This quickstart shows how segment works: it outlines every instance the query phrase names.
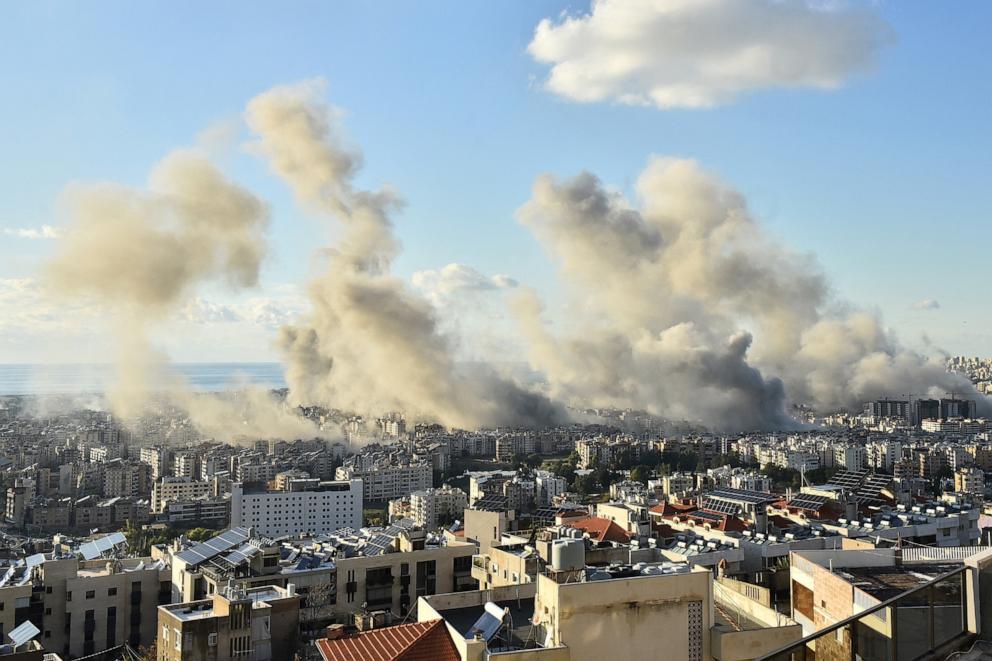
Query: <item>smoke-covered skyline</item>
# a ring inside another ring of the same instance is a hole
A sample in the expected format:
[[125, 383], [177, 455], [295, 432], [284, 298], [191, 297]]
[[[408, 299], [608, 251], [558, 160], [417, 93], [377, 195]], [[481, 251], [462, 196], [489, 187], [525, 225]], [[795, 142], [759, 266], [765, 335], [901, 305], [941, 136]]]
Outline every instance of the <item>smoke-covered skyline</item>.
[[[564, 180], [541, 173], [515, 217], [545, 249], [571, 302], [568, 327], [560, 332], [546, 322], [540, 294], [508, 275], [486, 278], [467, 265], [452, 265], [414, 279], [419, 289], [392, 274], [393, 263], [402, 250], [392, 218], [403, 205], [401, 194], [387, 186], [367, 190], [356, 185], [364, 154], [341, 126], [342, 111], [329, 104], [325, 80], [315, 79], [271, 88], [248, 101], [243, 117], [252, 137], [246, 149], [263, 160], [306, 212], [333, 225], [331, 244], [314, 248], [319, 271], [306, 283], [308, 309], [277, 330], [275, 341], [284, 358], [290, 405], [323, 405], [370, 415], [397, 410], [412, 418], [461, 428], [504, 426], [544, 427], [568, 420], [567, 407], [634, 408], [667, 418], [693, 420], [720, 430], [789, 429], [799, 424], [786, 413], [791, 405], [809, 405], [821, 412], [856, 409], [864, 400], [900, 393], [928, 396], [953, 391], [979, 399], [983, 414], [991, 408], [964, 377], [946, 372], [941, 361], [903, 348], [878, 317], [837, 298], [813, 256], [794, 253], [771, 237], [753, 217], [742, 194], [693, 160], [653, 155], [636, 180], [634, 201], [586, 171]], [[258, 286], [260, 265], [268, 249], [268, 204], [227, 178], [203, 152], [176, 149], [153, 169], [146, 191], [110, 184], [71, 187], [66, 197], [72, 219], [45, 279], [53, 297], [75, 303], [85, 299], [112, 312], [111, 331], [118, 347], [117, 380], [109, 395], [112, 408], [125, 418], [136, 418], [153, 396], [150, 385], [168, 379], [170, 358], [151, 342], [151, 331], [170, 315], [195, 303], [197, 287], [214, 280], [236, 290]], [[544, 384], [520, 383], [497, 368], [499, 355], [468, 365], [457, 360], [458, 335], [440, 320], [459, 309], [448, 304], [463, 290], [506, 291], [513, 335]], [[176, 377], [166, 391], [174, 404], [186, 408], [202, 430], [219, 435], [233, 412], [227, 400], [197, 395]], [[256, 390], [249, 428], [271, 436], [314, 433]]]
[[[631, 406], [677, 417], [700, 417], [719, 427], [773, 427], [791, 424], [784, 412], [800, 402], [826, 410], [855, 407], [865, 398], [968, 390], [943, 369], [942, 353], [992, 353], [991, 313], [976, 302], [972, 284], [986, 279], [989, 227], [982, 215], [989, 167], [981, 102], [990, 84], [981, 23], [926, 8], [820, 2], [593, 0], [567, 9], [552, 2], [503, 7], [397, 8], [385, 15], [359, 7], [322, 8], [259, 51], [254, 38], [274, 17], [251, 7], [236, 27], [208, 8], [191, 9], [189, 39], [223, 24], [230, 41], [181, 47], [135, 25], [135, 45], [106, 37], [100, 13], [14, 11], [9, 23], [53, 31], [42, 52], [16, 28], [4, 43], [22, 49], [24, 67], [8, 70], [13, 102], [0, 109], [5, 195], [0, 204], [0, 362], [118, 362], [117, 407], [132, 416], [173, 361], [286, 361], [293, 400], [406, 412], [460, 427], [514, 421], [536, 425], [561, 418], [565, 405]], [[362, 35], [375, 32], [384, 41], [371, 57]], [[521, 361], [539, 378], [518, 384]], [[175, 380], [172, 398], [185, 398], [189, 385]], [[143, 7], [144, 25], [156, 25], [156, 10]]]

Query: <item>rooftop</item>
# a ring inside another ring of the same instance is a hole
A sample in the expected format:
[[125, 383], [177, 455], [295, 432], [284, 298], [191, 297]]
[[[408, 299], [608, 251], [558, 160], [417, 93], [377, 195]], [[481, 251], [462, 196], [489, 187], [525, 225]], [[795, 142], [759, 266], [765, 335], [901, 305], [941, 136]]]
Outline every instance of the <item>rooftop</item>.
[[376, 629], [345, 638], [334, 640], [321, 639], [317, 641], [318, 650], [325, 661], [460, 661], [460, 656], [452, 640], [443, 619], [426, 622], [418, 622]]
[[885, 601], [929, 582], [941, 575], [960, 568], [961, 564], [916, 564], [912, 565], [875, 567], [852, 567], [835, 570], [836, 573], [862, 591], [881, 601]]

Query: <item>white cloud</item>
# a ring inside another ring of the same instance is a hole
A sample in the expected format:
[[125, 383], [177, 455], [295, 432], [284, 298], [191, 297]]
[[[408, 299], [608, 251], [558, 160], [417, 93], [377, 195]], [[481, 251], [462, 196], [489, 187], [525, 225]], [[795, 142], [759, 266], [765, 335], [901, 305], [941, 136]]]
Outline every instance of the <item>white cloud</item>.
[[62, 234], [58, 228], [46, 224], [41, 226], [41, 228], [2, 228], [2, 235], [28, 239], [56, 239], [61, 238]]
[[912, 307], [916, 310], [922, 310], [927, 311], [932, 310], [936, 310], [940, 308], [940, 303], [936, 299], [930, 298], [926, 298], [914, 303]]
[[456, 296], [481, 292], [500, 290], [516, 287], [518, 282], [503, 273], [488, 277], [469, 266], [457, 263], [451, 263], [439, 270], [424, 270], [415, 272], [410, 278], [415, 287], [421, 290], [436, 304], [447, 301]]
[[182, 320], [196, 324], [221, 323], [241, 321], [242, 317], [232, 306], [221, 303], [217, 303], [198, 297], [189, 301], [179, 315]]
[[878, 17], [864, 9], [847, 7], [842, 3], [813, 3], [806, 0], [593, 0], [589, 13], [574, 16], [564, 15], [558, 20], [542, 19], [527, 50], [538, 61], [552, 66], [544, 86], [554, 93], [578, 102], [610, 101], [629, 105], [652, 105], [662, 109], [710, 107], [725, 104], [748, 91], [778, 87], [835, 88], [851, 75], [871, 68], [879, 49], [890, 40], [891, 30]]

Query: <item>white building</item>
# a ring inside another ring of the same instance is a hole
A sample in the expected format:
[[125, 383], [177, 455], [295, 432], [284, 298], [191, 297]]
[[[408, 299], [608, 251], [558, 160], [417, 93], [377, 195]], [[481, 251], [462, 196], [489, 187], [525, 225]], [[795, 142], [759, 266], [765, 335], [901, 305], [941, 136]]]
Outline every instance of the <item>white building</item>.
[[431, 464], [413, 463], [409, 464], [383, 464], [361, 468], [353, 466], [343, 466], [336, 469], [336, 480], [362, 480], [364, 496], [366, 501], [375, 502], [385, 501], [406, 496], [416, 491], [430, 489], [433, 481], [433, 473]]
[[537, 491], [537, 495], [538, 504], [544, 506], [550, 505], [555, 497], [567, 491], [568, 487], [567, 480], [548, 471], [538, 470], [535, 473], [535, 480]]
[[866, 448], [866, 458], [869, 467], [884, 470], [888, 472], [892, 471], [894, 466], [902, 457], [902, 446], [900, 442], [896, 441], [886, 441], [884, 442], [870, 443]]
[[440, 526], [439, 521], [461, 519], [464, 511], [468, 505], [468, 498], [464, 491], [456, 487], [445, 486], [441, 488], [432, 488], [425, 490], [413, 492], [410, 497], [410, 513], [416, 524], [428, 530], [432, 530]]
[[141, 462], [149, 464], [152, 468], [151, 476], [153, 480], [157, 480], [161, 477], [168, 474], [172, 467], [172, 454], [169, 448], [160, 446], [140, 448], [139, 457]]
[[863, 469], [866, 464], [866, 456], [865, 447], [858, 445], [839, 445], [834, 447], [834, 465], [842, 467], [850, 471], [857, 471]]
[[351, 480], [324, 482], [305, 491], [268, 491], [261, 489], [245, 489], [245, 485], [238, 483], [232, 484], [231, 513], [231, 527], [241, 526], [252, 528], [256, 534], [268, 537], [276, 537], [284, 535], [323, 534], [345, 527], [358, 528], [362, 527], [363, 504], [363, 485], [361, 480]]

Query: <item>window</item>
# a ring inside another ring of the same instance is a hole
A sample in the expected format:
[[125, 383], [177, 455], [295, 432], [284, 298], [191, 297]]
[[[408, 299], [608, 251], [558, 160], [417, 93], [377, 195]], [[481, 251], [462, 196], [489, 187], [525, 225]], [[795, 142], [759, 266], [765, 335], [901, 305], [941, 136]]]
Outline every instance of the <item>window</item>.
[[208, 646], [213, 647], [217, 646], [217, 633], [209, 633], [208, 636]]
[[45, 590], [46, 594], [52, 594], [52, 587], [50, 586], [46, 586]]
[[182, 646], [182, 639], [180, 630], [176, 629], [174, 637], [174, 649], [181, 652]]
[[72, 601], [72, 592], [68, 590], [66, 600], [68, 601]]
[[91, 591], [86, 591], [85, 595], [85, 599], [91, 599], [95, 598], [95, 590], [89, 590]]
[[52, 614], [52, 609], [50, 608], [45, 608], [44, 613], [47, 616]]
[[108, 596], [116, 596], [117, 594], [117, 588], [115, 587], [110, 587], [112, 588], [108, 588]]

